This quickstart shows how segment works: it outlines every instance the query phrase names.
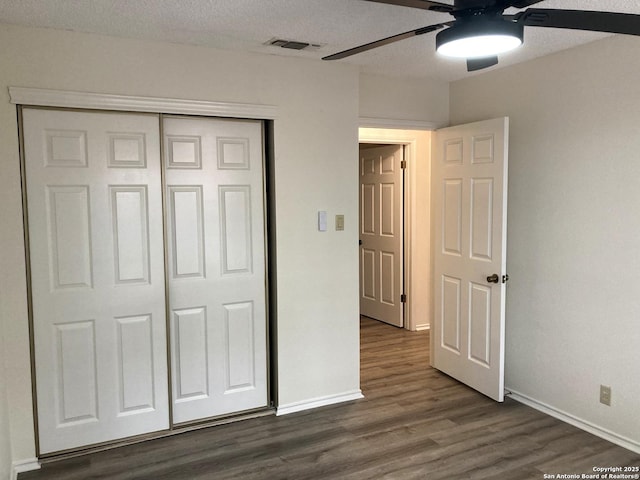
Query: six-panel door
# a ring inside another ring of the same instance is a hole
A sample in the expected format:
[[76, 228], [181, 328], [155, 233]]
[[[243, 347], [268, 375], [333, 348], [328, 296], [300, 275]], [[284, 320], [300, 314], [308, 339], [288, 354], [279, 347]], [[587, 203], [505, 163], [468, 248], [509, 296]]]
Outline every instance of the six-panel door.
[[403, 208], [402, 204], [403, 184], [402, 175], [403, 145], [390, 145], [386, 146], [362, 149], [360, 155], [360, 314], [400, 327], [404, 326], [401, 297], [402, 289], [402, 269], [403, 265], [402, 244], [403, 240], [402, 223]]
[[165, 325], [164, 261], [158, 116], [24, 109], [23, 117], [29, 227], [31, 283], [40, 453], [48, 453], [169, 428], [169, 420]]
[[178, 117], [167, 117], [164, 121], [164, 135], [168, 241], [171, 342], [171, 363], [173, 383], [174, 421], [179, 423], [267, 406], [266, 323], [262, 130], [261, 122]]
[[[502, 276], [506, 274], [506, 226], [508, 139], [508, 118], [500, 118], [470, 124], [451, 127], [437, 131], [432, 162], [432, 194], [435, 224], [434, 253], [434, 317], [432, 365], [442, 371], [498, 401], [502, 401], [504, 393], [505, 287]], [[488, 281], [495, 273], [498, 284]]]

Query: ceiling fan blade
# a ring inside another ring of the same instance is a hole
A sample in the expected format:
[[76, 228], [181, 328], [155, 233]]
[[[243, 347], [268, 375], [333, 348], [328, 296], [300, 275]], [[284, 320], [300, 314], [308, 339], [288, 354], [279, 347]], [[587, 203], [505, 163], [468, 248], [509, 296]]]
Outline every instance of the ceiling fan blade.
[[324, 57], [323, 60], [336, 60], [341, 59], [395, 42], [441, 29], [452, 24], [454, 22], [449, 22], [445, 23], [439, 24], [424, 27], [414, 30], [392, 36], [356, 47]]
[[498, 56], [491, 56], [493, 57], [488, 57], [471, 59], [467, 59], [467, 71], [470, 72], [479, 70], [493, 66], [498, 64]]
[[633, 14], [593, 11], [542, 9], [531, 8], [514, 16], [515, 21], [526, 26], [548, 27], [572, 29], [632, 35], [640, 35], [640, 15]]
[[435, 1], [423, 0], [364, 0], [377, 3], [383, 3], [393, 5], [409, 7], [439, 12], [448, 13], [456, 10], [455, 6]]

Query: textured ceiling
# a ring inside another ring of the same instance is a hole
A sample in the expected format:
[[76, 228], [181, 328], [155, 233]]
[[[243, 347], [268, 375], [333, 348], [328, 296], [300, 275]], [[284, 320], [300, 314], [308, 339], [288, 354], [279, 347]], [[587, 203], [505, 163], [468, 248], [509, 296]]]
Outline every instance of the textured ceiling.
[[[293, 56], [315, 59], [368, 42], [423, 26], [451, 19], [450, 15], [356, 0], [0, 0], [0, 23], [51, 28], [207, 46], [267, 54]], [[340, 61], [357, 65], [366, 73], [436, 79], [450, 81], [468, 76], [464, 60], [453, 61], [438, 57], [435, 53], [435, 33], [399, 42]], [[525, 46], [501, 57], [498, 68], [602, 38], [605, 34], [528, 27], [525, 31]], [[535, 7], [551, 8], [602, 10], [640, 14], [640, 0], [546, 0]], [[315, 51], [292, 51], [262, 44], [275, 37], [321, 44], [322, 48]]]

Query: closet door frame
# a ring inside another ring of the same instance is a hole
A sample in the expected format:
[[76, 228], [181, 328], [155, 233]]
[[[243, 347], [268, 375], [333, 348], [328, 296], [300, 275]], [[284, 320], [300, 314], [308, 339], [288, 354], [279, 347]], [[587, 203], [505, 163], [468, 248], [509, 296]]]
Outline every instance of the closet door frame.
[[[39, 442], [34, 332], [29, 241], [28, 214], [25, 168], [24, 141], [22, 123], [22, 107], [89, 112], [150, 113], [159, 115], [159, 128], [161, 163], [162, 207], [165, 216], [167, 205], [164, 166], [165, 157], [163, 135], [163, 118], [164, 114], [256, 120], [262, 121], [262, 148], [263, 176], [265, 264], [265, 291], [267, 362], [267, 381], [268, 409], [276, 404], [277, 392], [274, 387], [276, 354], [275, 341], [275, 302], [269, 302], [274, 291], [275, 265], [270, 254], [276, 246], [271, 242], [275, 238], [270, 197], [267, 193], [273, 185], [270, 169], [273, 157], [273, 142], [272, 135], [278, 112], [277, 107], [269, 105], [232, 103], [121, 95], [104, 94], [16, 87], [9, 87], [10, 102], [16, 106], [19, 126], [19, 138], [21, 165], [22, 196], [27, 292], [28, 320], [30, 345], [33, 422], [36, 442], [35, 449], [37, 458], [57, 457], [80, 450], [87, 452], [146, 440], [190, 430], [194, 425], [174, 425], [173, 413], [170, 346], [171, 339], [167, 268], [168, 254], [165, 246], [165, 292], [166, 338], [169, 398], [169, 429], [164, 430], [48, 454], [41, 454]], [[214, 425], [226, 420], [204, 419], [202, 423], [206, 425]], [[162, 222], [165, 245], [168, 237], [166, 222]], [[251, 415], [251, 411], [238, 413]]]

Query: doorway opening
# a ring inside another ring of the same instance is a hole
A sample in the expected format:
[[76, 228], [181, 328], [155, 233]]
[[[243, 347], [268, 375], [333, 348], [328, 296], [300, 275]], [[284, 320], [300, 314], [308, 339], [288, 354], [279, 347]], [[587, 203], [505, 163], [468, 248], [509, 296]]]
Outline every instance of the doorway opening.
[[[360, 207], [359, 231], [360, 235], [360, 284], [361, 314], [413, 331], [430, 329], [432, 311], [431, 292], [430, 162], [431, 132], [426, 130], [410, 130], [371, 128], [359, 128], [360, 153], [359, 157], [360, 181], [359, 189]], [[373, 297], [372, 292], [379, 299], [377, 303], [382, 307], [372, 314], [367, 307], [363, 308], [363, 297]], [[396, 317], [380, 318], [380, 311], [395, 309]], [[376, 227], [381, 235], [376, 235], [371, 234]], [[384, 275], [387, 283], [380, 282]], [[395, 181], [391, 169], [396, 173]], [[398, 232], [400, 236], [390, 234]]]
[[[431, 365], [497, 401], [504, 401], [504, 351], [505, 335], [506, 231], [507, 171], [509, 118], [503, 117], [427, 132], [410, 132], [395, 130], [360, 129], [360, 143], [403, 144], [407, 153], [405, 201], [405, 263], [407, 328], [416, 330], [421, 318], [425, 325], [433, 325], [434, 335], [429, 335], [431, 347]], [[424, 133], [427, 149], [420, 151], [416, 138], [412, 141], [406, 138]], [[431, 141], [436, 142], [431, 156]]]

